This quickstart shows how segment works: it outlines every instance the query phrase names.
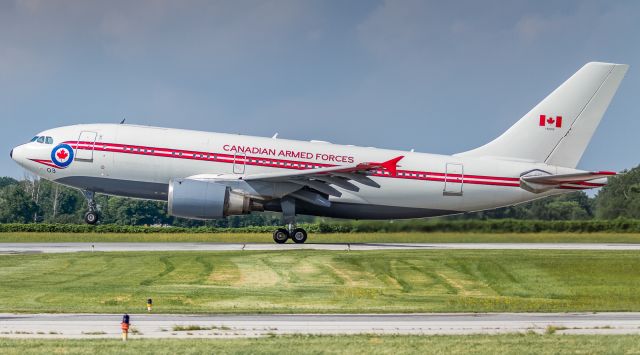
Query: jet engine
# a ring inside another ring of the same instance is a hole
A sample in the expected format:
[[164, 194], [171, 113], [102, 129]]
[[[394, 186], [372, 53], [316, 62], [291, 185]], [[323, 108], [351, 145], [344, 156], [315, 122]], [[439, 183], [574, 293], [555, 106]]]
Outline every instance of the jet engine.
[[169, 184], [168, 197], [168, 211], [170, 215], [193, 219], [219, 219], [231, 215], [249, 214], [252, 211], [259, 211], [263, 210], [262, 205], [254, 201], [248, 196], [232, 190], [231, 188], [220, 183], [190, 179], [172, 179]]

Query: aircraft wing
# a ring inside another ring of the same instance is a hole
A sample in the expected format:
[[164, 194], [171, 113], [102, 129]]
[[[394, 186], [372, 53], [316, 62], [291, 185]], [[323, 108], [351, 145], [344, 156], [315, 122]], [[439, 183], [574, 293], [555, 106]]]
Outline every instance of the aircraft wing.
[[[356, 192], [360, 190], [359, 185], [365, 185], [370, 187], [379, 188], [379, 184], [367, 176], [371, 171], [382, 170], [395, 177], [398, 162], [405, 156], [399, 156], [384, 162], [364, 162], [330, 167], [268, 173], [263, 173], [248, 175], [197, 175], [189, 177], [195, 179], [210, 179], [222, 182], [244, 181], [249, 184], [256, 184], [269, 183], [273, 185], [279, 185], [297, 186], [284, 194], [310, 203], [326, 207], [331, 206], [327, 196], [341, 197], [342, 193], [334, 187]], [[276, 194], [268, 193], [267, 195], [278, 197]]]
[[[245, 181], [259, 180], [264, 181], [279, 181], [293, 179], [301, 179], [316, 178], [326, 176], [337, 176], [345, 178], [350, 174], [362, 173], [377, 169], [383, 169], [389, 171], [392, 175], [396, 175], [397, 164], [404, 156], [399, 156], [390, 160], [381, 163], [371, 162], [367, 162], [323, 168], [299, 170], [300, 171], [291, 171], [271, 173], [255, 174], [242, 177]], [[359, 181], [356, 178], [351, 180]]]
[[532, 176], [523, 176], [521, 179], [527, 182], [538, 184], [549, 185], [574, 184], [602, 178], [610, 176], [617, 174], [615, 172], [603, 171], [599, 171], [597, 172], [586, 172], [567, 174], [550, 175]]
[[[359, 191], [359, 187], [355, 183], [377, 188], [381, 186], [365, 175], [370, 171], [380, 169], [388, 171], [392, 175], [396, 175], [397, 164], [403, 157], [402, 155], [384, 162], [367, 162], [331, 167], [293, 171], [257, 174], [245, 176], [240, 179], [247, 181], [284, 182], [298, 184], [327, 195], [339, 197], [343, 194], [332, 186], [335, 186], [351, 191]], [[309, 199], [295, 195], [306, 191], [293, 192], [293, 196], [305, 200]]]

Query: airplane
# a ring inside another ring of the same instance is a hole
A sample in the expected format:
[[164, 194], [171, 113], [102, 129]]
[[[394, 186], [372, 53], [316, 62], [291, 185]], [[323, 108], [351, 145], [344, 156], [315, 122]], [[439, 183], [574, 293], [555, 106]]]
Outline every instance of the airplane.
[[278, 243], [307, 241], [307, 232], [295, 224], [298, 214], [354, 219], [407, 219], [449, 215], [513, 205], [552, 195], [605, 186], [609, 177], [617, 173], [609, 171], [586, 171], [575, 169], [627, 70], [629, 65], [593, 62], [586, 64], [501, 135], [483, 146], [453, 155], [444, 155], [333, 144], [323, 141], [301, 141], [271, 138], [123, 124], [82, 124], [50, 129], [37, 134], [31, 141], [13, 148], [10, 155], [19, 165], [45, 179], [81, 190], [87, 199], [89, 207], [84, 219], [89, 225], [99, 222], [98, 207], [94, 199], [96, 193], [144, 199], [167, 201], [169, 214], [179, 217], [205, 220], [260, 211], [281, 211], [285, 227], [274, 230], [273, 239]]

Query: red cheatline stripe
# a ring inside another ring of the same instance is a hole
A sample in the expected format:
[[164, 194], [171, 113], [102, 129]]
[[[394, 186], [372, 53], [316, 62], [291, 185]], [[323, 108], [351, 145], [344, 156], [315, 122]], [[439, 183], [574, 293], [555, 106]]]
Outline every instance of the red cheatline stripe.
[[31, 160], [44, 165], [51, 167], [60, 169], [64, 169], [64, 167], [60, 167], [56, 165], [51, 161], [47, 160], [33, 159], [29, 159]]
[[[478, 179], [497, 180], [514, 181], [518, 181], [521, 179], [518, 177], [500, 177], [490, 176], [472, 175], [450, 174], [448, 174], [449, 177], [457, 177], [464, 176], [465, 179], [470, 178]], [[429, 175], [443, 176], [448, 175], [444, 173], [440, 173], [430, 172]]]
[[[165, 148], [102, 142], [73, 141], [64, 143], [70, 144], [74, 149], [90, 149], [111, 152], [160, 157], [227, 163], [243, 163], [247, 165], [300, 170], [338, 166], [333, 164], [320, 163], [249, 156], [242, 154], [229, 154]], [[405, 179], [470, 184], [515, 187], [520, 187], [520, 177], [506, 177], [475, 175], [449, 174], [437, 172], [430, 172], [407, 170], [397, 170], [396, 176], [391, 176], [389, 172], [380, 170], [372, 170], [372, 176]], [[584, 182], [579, 184], [585, 187], [563, 186], [559, 188], [574, 189], [580, 189], [603, 186], [605, 184], [599, 184]], [[616, 174], [608, 172], [598, 172], [602, 174]]]

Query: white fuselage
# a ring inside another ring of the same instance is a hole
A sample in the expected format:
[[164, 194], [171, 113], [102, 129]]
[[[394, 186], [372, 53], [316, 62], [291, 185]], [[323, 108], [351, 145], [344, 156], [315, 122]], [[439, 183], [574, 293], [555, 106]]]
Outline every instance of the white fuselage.
[[[206, 174], [210, 176], [231, 174], [248, 176], [253, 174], [316, 168], [362, 162], [382, 162], [402, 155], [395, 177], [383, 171], [374, 172], [370, 177], [381, 187], [361, 186], [358, 192], [339, 189], [343, 194], [339, 197], [329, 196], [333, 206], [349, 206], [341, 209], [302, 209], [301, 213], [350, 218], [399, 218], [422, 217], [488, 209], [515, 204], [541, 197], [588, 187], [568, 186], [538, 194], [530, 192], [520, 187], [520, 175], [537, 168], [552, 174], [572, 173], [579, 170], [538, 163], [490, 158], [451, 156], [333, 144], [325, 142], [311, 142], [153, 127], [111, 124], [88, 124], [63, 127], [44, 131], [37, 136], [52, 137], [52, 144], [31, 142], [15, 148], [11, 157], [25, 168], [43, 178], [80, 189], [115, 195], [162, 200], [167, 200], [167, 187], [171, 179]], [[52, 150], [63, 143], [67, 144], [74, 150], [73, 159], [65, 168], [59, 168], [52, 160]]]

